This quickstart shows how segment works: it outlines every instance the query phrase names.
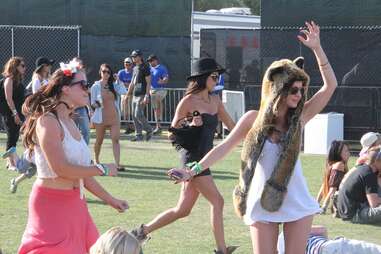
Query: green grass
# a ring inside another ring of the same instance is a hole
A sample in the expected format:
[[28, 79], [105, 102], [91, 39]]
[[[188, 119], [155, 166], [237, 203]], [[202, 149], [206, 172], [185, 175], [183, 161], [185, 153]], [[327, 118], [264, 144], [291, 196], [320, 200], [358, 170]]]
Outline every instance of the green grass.
[[[164, 139], [156, 140], [152, 142], [133, 143], [126, 140], [121, 141], [121, 155], [122, 163], [127, 166], [128, 171], [117, 177], [98, 178], [102, 185], [114, 196], [128, 200], [130, 208], [127, 212], [120, 214], [113, 209], [103, 204], [90, 194], [87, 195], [88, 199], [89, 209], [99, 230], [103, 232], [113, 226], [119, 225], [130, 229], [150, 220], [166, 209], [176, 205], [180, 186], [172, 184], [165, 174], [166, 170], [178, 165], [178, 154]], [[209, 222], [209, 206], [204, 198], [200, 198], [189, 217], [178, 221], [153, 233], [152, 238], [145, 247], [145, 253], [179, 253], [183, 254], [192, 253], [211, 253], [214, 248], [214, 241]], [[20, 185], [16, 194], [9, 194], [9, 180], [17, 174], [5, 170], [5, 162], [0, 162], [1, 167], [0, 196], [0, 246], [4, 253], [16, 253], [27, 219], [27, 202], [33, 179], [25, 181]], [[234, 213], [231, 198], [231, 192], [238, 178], [240, 148], [237, 148], [225, 159], [212, 167], [214, 178], [218, 187], [225, 199], [224, 219], [227, 244], [241, 245], [236, 253], [246, 254], [251, 252], [251, 243], [248, 228]], [[380, 244], [379, 227], [373, 226], [345, 223], [338, 219], [334, 219], [329, 215], [317, 215], [313, 223], [327, 226], [332, 237], [341, 235], [350, 238], [354, 238]], [[304, 172], [308, 182], [311, 193], [315, 196], [320, 186], [321, 180], [321, 170], [324, 163], [324, 156], [301, 155]], [[101, 156], [104, 162], [112, 162], [112, 153], [110, 140], [105, 140]], [[0, 134], [0, 147], [4, 147], [5, 135]]]

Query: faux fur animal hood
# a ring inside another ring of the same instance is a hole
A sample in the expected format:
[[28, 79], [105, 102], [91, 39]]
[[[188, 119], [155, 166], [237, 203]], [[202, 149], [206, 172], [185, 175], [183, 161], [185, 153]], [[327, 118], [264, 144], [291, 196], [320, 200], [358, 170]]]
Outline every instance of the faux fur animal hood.
[[275, 121], [278, 108], [283, 98], [286, 98], [292, 85], [296, 81], [303, 81], [304, 92], [300, 101], [295, 109], [289, 109], [287, 119], [289, 128], [284, 137], [280, 140], [281, 148], [281, 154], [271, 176], [264, 187], [261, 199], [261, 204], [264, 209], [273, 212], [278, 210], [282, 204], [289, 180], [292, 174], [299, 154], [301, 138], [301, 127], [300, 118], [306, 98], [306, 94], [309, 83], [309, 77], [303, 69], [304, 61], [303, 57], [299, 57], [293, 61], [286, 59], [275, 61], [269, 66], [263, 78], [260, 108], [256, 119], [251, 129], [246, 136], [241, 156], [241, 167], [239, 183], [235, 188], [233, 195], [233, 201], [237, 215], [241, 217], [246, 213], [246, 199], [254, 173], [257, 161], [261, 153], [266, 139], [275, 129]]

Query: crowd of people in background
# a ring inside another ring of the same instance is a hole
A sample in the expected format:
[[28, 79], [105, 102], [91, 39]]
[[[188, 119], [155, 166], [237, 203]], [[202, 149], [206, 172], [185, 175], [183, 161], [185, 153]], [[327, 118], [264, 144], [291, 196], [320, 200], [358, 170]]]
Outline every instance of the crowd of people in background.
[[[169, 81], [168, 70], [154, 53], [145, 58], [138, 48], [123, 60], [124, 68], [115, 73], [109, 64], [104, 63], [99, 66], [99, 78], [90, 86], [87, 78], [85, 65], [78, 56], [53, 71], [54, 60], [44, 57], [36, 59], [32, 80], [25, 86], [25, 60], [20, 57], [13, 57], [5, 64], [0, 88], [0, 113], [4, 121], [7, 140], [2, 158], [6, 160], [6, 167], [21, 174], [11, 180], [10, 191], [14, 194], [22, 181], [36, 175], [36, 179], [30, 194], [28, 208], [28, 221], [18, 253], [98, 253], [135, 254], [142, 253], [142, 244], [149, 239], [149, 234], [181, 218], [188, 216], [201, 194], [210, 202], [211, 224], [216, 246], [214, 254], [232, 254], [239, 246], [226, 245], [223, 218], [224, 200], [213, 179], [210, 167], [225, 156], [244, 139], [240, 182], [234, 193], [236, 212], [249, 227], [254, 253], [358, 253], [381, 253], [381, 246], [343, 238], [329, 241], [325, 227], [312, 226], [313, 215], [332, 212], [334, 216], [353, 223], [381, 224], [381, 134], [368, 132], [361, 139], [362, 150], [355, 166], [349, 170], [349, 146], [343, 141], [332, 141], [324, 169], [322, 184], [316, 200], [309, 194], [299, 158], [301, 131], [305, 124], [323, 109], [330, 99], [337, 85], [335, 74], [320, 43], [320, 29], [314, 22], [306, 22], [306, 28], [297, 39], [314, 53], [324, 84], [314, 96], [307, 101], [306, 94], [310, 78], [305, 72], [303, 59], [273, 61], [263, 79], [261, 108], [249, 111], [235, 124], [228, 114], [220, 98], [223, 81], [224, 68], [211, 58], [202, 58], [194, 63], [185, 95], [178, 104], [169, 129], [171, 142], [179, 149], [181, 166], [167, 172], [170, 178], [182, 184], [178, 204], [129, 232], [121, 227], [113, 227], [100, 236], [88, 210], [84, 193], [85, 188], [120, 213], [129, 208], [128, 201], [115, 197], [101, 186], [93, 176], [116, 176], [118, 171], [122, 171], [120, 142], [121, 120], [131, 117], [133, 121], [125, 126], [125, 133], [135, 133], [131, 141], [150, 141], [153, 135], [159, 135], [163, 129], [164, 102]], [[110, 133], [114, 162], [106, 164], [101, 159], [101, 150], [107, 129]], [[213, 148], [213, 140], [220, 121], [232, 132], [217, 146]], [[95, 128], [94, 157], [90, 152], [90, 124]], [[147, 121], [146, 106], [151, 105], [155, 120], [154, 127]], [[21, 130], [25, 152], [20, 156], [16, 149]], [[263, 198], [270, 190], [274, 199]], [[279, 224], [283, 224], [283, 232], [279, 235]]]

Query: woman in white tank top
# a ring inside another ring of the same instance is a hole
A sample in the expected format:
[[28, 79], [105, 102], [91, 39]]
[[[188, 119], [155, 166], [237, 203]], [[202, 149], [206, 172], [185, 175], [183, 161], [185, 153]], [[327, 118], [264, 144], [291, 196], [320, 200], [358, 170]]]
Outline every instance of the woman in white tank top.
[[95, 180], [94, 176], [113, 176], [117, 173], [115, 164], [104, 164], [91, 165], [90, 151], [75, 124], [71, 118], [71, 114], [74, 108], [86, 105], [88, 98], [88, 89], [84, 74], [78, 70], [76, 61], [66, 65], [61, 63], [61, 68], [55, 71], [48, 84], [29, 97], [24, 105], [24, 110], [28, 116], [27, 120], [23, 128], [25, 146], [34, 152], [37, 170], [37, 178], [29, 198], [29, 208], [28, 223], [18, 253], [33, 253], [37, 252], [49, 254], [58, 253], [88, 253], [91, 246], [97, 239], [99, 235], [88, 211], [83, 194], [84, 188], [120, 212], [128, 208], [127, 202], [113, 197]]
[[[271, 122], [264, 122], [262, 128], [270, 127], [267, 136], [259, 138], [263, 141], [259, 156], [256, 161], [255, 172], [250, 184], [248, 195], [245, 202], [244, 221], [250, 228], [254, 254], [275, 254], [280, 223], [283, 223], [286, 242], [284, 251], [288, 254], [304, 254], [314, 214], [320, 210], [318, 205], [309, 192], [303, 175], [300, 160], [296, 158], [294, 167], [290, 166], [292, 170], [286, 186], [274, 185], [275, 189], [284, 191], [283, 201], [278, 209], [270, 212], [270, 208], [265, 209], [262, 205], [267, 203], [261, 203], [261, 195], [270, 178], [278, 162], [283, 156], [281, 142], [288, 133], [291, 123], [288, 119], [289, 115], [293, 116], [294, 112], [302, 105], [300, 117], [296, 119], [298, 128], [302, 127], [325, 107], [337, 86], [336, 77], [320, 44], [320, 33], [319, 28], [314, 22], [306, 23], [307, 29], [300, 32], [306, 36], [298, 36], [299, 40], [315, 54], [324, 83], [322, 88], [309, 100], [303, 104], [305, 96], [305, 90], [308, 86], [308, 82], [296, 76], [290, 71], [306, 75], [299, 65], [289, 60], [275, 61], [266, 72], [263, 83], [274, 85], [269, 87], [262, 85], [262, 96], [268, 94], [268, 98], [260, 98], [266, 103], [272, 98], [280, 98], [271, 106], [272, 115]], [[268, 112], [248, 111], [239, 121], [233, 130], [226, 139], [212, 150], [197, 164], [190, 169], [175, 169], [168, 172], [181, 181], [188, 180], [211, 166], [226, 155], [247, 136], [250, 130], [263, 120]], [[276, 86], [281, 86], [278, 97], [272, 97]], [[251, 151], [249, 160], [253, 159], [255, 151]], [[249, 141], [254, 136], [248, 136]], [[298, 136], [302, 132], [296, 132]]]

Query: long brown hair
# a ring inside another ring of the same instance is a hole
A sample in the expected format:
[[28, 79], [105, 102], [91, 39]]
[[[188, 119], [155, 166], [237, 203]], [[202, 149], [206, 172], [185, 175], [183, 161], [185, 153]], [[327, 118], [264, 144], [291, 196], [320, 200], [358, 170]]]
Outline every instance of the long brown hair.
[[194, 94], [196, 94], [200, 92], [206, 88], [206, 85], [207, 79], [210, 74], [211, 73], [208, 73], [192, 78], [189, 80], [185, 95]]
[[59, 104], [64, 103], [59, 100], [61, 96], [63, 87], [70, 85], [70, 84], [74, 78], [75, 74], [67, 76], [64, 73], [60, 68], [54, 72], [49, 81], [47, 85], [38, 90], [36, 93], [28, 97], [24, 103], [23, 108], [23, 112], [27, 118], [21, 130], [23, 134], [23, 141], [24, 147], [29, 148], [31, 152], [32, 152], [36, 143], [36, 137], [35, 139], [37, 119], [41, 116], [45, 114], [50, 112], [57, 116], [56, 108]]
[[347, 161], [343, 161], [341, 154], [343, 149], [346, 144], [344, 141], [340, 141], [334, 140], [331, 144], [327, 159], [326, 164], [324, 171], [323, 184], [322, 198], [324, 199], [328, 194], [329, 190], [329, 181], [332, 169], [332, 165], [337, 162], [341, 162], [340, 161], [344, 163], [344, 173], [348, 173], [348, 168]]
[[9, 59], [5, 65], [4, 68], [2, 75], [6, 78], [12, 78], [13, 82], [14, 85], [18, 85], [22, 80], [23, 79], [23, 75], [17, 70], [17, 68], [23, 61], [25, 65], [25, 63], [23, 58], [21, 57], [13, 57]]
[[100, 65], [99, 74], [100, 78], [101, 76], [102, 67], [103, 68], [107, 68], [109, 72], [109, 77], [107, 81], [107, 83], [109, 91], [113, 93], [115, 100], [117, 100], [117, 95], [113, 84], [114, 82], [114, 74], [112, 70], [110, 65], [106, 63], [104, 63]]

